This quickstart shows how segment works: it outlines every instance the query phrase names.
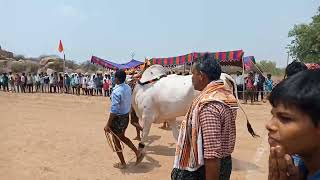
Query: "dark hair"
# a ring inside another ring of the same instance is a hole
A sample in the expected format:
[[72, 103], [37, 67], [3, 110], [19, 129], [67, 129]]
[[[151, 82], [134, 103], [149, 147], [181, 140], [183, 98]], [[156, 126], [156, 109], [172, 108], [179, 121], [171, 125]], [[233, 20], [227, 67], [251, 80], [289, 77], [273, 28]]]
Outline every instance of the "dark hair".
[[301, 71], [307, 70], [308, 69], [306, 65], [303, 63], [298, 61], [294, 61], [288, 65], [285, 70], [286, 77], [289, 77]]
[[221, 67], [219, 61], [215, 59], [214, 58], [209, 56], [209, 54], [205, 54], [203, 58], [200, 58], [195, 62], [194, 67], [199, 71], [206, 74], [209, 80], [212, 81], [220, 79], [221, 71]]
[[320, 121], [320, 70], [307, 70], [298, 73], [280, 82], [273, 90], [270, 95], [269, 100], [272, 106], [275, 107], [282, 103], [285, 107], [292, 106], [297, 108], [308, 115], [316, 126], [319, 125]]
[[116, 77], [120, 82], [120, 84], [124, 82], [125, 82], [126, 78], [126, 74], [124, 70], [121, 69], [121, 70], [116, 71], [115, 75], [115, 79]]

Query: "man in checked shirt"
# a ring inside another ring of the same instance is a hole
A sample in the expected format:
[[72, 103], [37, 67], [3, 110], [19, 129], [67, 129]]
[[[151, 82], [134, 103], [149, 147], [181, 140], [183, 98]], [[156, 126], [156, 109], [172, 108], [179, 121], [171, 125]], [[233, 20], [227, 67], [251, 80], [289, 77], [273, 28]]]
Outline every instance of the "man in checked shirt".
[[192, 82], [195, 90], [201, 91], [200, 95], [195, 98], [181, 125], [176, 151], [174, 165], [171, 175], [171, 180], [219, 180], [224, 180], [230, 178], [232, 167], [231, 153], [233, 152], [235, 144], [236, 132], [235, 121], [236, 117], [237, 101], [232, 92], [225, 89], [223, 81], [219, 80], [221, 73], [221, 68], [218, 61], [205, 54], [204, 58], [198, 59], [193, 66], [192, 71]]

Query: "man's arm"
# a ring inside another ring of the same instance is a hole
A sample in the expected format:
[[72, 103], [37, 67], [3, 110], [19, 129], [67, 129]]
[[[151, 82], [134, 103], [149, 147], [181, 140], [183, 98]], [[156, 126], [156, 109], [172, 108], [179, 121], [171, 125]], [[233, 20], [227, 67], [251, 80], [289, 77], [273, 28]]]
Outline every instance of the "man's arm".
[[109, 129], [113, 120], [116, 118], [116, 113], [117, 115], [119, 111], [120, 101], [120, 96], [118, 96], [115, 92], [113, 93], [112, 94], [111, 111], [109, 117], [109, 118], [106, 125], [104, 129], [105, 131], [109, 131]]
[[220, 159], [216, 158], [212, 158], [214, 159], [205, 159], [204, 162], [205, 166], [206, 178], [208, 180], [219, 180], [220, 172]]
[[107, 132], [111, 129], [110, 128], [111, 124], [114, 119], [116, 118], [116, 114], [112, 113], [110, 113], [107, 123], [104, 129], [106, 133]]

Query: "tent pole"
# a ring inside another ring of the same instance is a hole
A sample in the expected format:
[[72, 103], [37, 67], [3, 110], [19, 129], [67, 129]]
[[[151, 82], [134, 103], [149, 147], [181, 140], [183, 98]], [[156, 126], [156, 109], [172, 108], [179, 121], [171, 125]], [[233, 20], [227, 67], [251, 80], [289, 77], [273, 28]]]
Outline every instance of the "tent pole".
[[192, 70], [193, 62], [194, 58], [193, 60], [193, 52], [191, 55], [191, 63], [190, 72], [192, 75]]
[[243, 72], [242, 70], [243, 85], [242, 95], [244, 95], [242, 97], [244, 102], [245, 100], [245, 83], [244, 78], [245, 68], [243, 58], [242, 59], [242, 68]]

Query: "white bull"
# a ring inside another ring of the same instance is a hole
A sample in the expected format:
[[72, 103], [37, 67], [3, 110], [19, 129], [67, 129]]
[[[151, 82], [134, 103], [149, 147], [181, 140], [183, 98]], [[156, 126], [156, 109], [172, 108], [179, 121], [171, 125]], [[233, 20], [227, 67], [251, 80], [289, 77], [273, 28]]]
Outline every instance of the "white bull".
[[[140, 81], [146, 83], [142, 84], [137, 83], [133, 91], [132, 105], [143, 128], [142, 137], [139, 147], [143, 148], [147, 137], [151, 128], [152, 123], [159, 123], [168, 122], [172, 129], [173, 136], [177, 141], [178, 135], [178, 130], [176, 122], [176, 117], [184, 116], [185, 115], [193, 100], [200, 92], [195, 90], [194, 89], [192, 83], [192, 75], [185, 76], [181, 76], [173, 74], [159, 79], [160, 76], [166, 74], [165, 68], [159, 65], [153, 65], [145, 70]], [[235, 82], [232, 77], [222, 72], [221, 78], [225, 83], [226, 88], [230, 89], [237, 97], [237, 92]], [[149, 80], [157, 80], [154, 82]]]

